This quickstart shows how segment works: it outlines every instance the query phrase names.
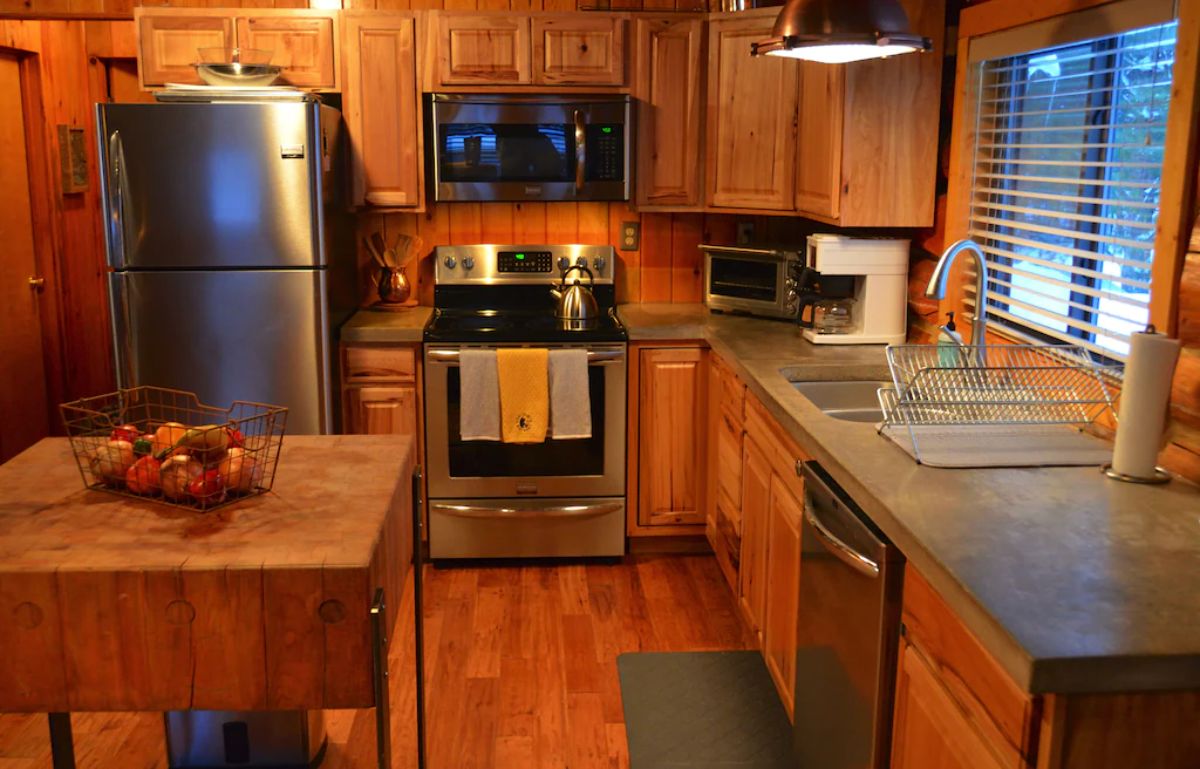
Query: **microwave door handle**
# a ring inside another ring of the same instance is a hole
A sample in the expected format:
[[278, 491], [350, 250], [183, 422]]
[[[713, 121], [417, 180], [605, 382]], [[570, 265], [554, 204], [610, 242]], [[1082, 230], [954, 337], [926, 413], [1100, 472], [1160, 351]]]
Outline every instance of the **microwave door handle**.
[[581, 109], [575, 109], [573, 115], [576, 149], [575, 188], [577, 193], [583, 192], [585, 179], [586, 149], [586, 132]]

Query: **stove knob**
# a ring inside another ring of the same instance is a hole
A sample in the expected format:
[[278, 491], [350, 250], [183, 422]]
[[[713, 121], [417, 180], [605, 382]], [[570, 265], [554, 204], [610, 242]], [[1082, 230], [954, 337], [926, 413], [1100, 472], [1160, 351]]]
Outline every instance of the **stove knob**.
[[560, 271], [564, 271], [570, 267], [571, 265], [570, 261], [568, 257], [563, 256], [558, 258], [557, 265]]
[[587, 267], [587, 260], [585, 257], [581, 256], [577, 258], [575, 264], [580, 267]]
[[473, 257], [467, 256], [462, 259], [462, 265], [465, 270], [472, 270], [474, 266], [474, 261]]
[[606, 259], [603, 257], [597, 257], [593, 259], [593, 264], [594, 270], [598, 273], [603, 272], [606, 265]]
[[447, 256], [444, 260], [444, 265], [449, 269], [454, 269], [457, 264], [457, 260], [452, 256]]

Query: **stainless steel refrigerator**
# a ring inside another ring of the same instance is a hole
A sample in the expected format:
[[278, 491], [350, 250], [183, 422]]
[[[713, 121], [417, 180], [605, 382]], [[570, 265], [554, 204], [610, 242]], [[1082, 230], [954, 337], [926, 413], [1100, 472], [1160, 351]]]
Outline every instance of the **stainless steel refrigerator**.
[[225, 407], [237, 399], [287, 406], [289, 433], [335, 432], [336, 375], [333, 357], [334, 331], [353, 309], [354, 250], [347, 219], [335, 200], [340, 113], [299, 92], [261, 101], [184, 92], [178, 102], [97, 105], [102, 190], [118, 385], [153, 385], [194, 391], [206, 404]]

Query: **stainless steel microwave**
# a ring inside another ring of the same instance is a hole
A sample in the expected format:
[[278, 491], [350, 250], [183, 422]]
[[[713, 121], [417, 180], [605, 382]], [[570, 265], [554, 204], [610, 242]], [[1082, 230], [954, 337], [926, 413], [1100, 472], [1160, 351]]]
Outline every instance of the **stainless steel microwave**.
[[790, 250], [708, 245], [700, 245], [705, 257], [705, 303], [713, 310], [742, 313], [779, 318], [795, 318], [799, 308], [798, 286], [804, 265], [804, 254]]
[[426, 146], [434, 201], [617, 201], [630, 199], [632, 163], [632, 103], [628, 95], [539, 95], [485, 94], [430, 94]]

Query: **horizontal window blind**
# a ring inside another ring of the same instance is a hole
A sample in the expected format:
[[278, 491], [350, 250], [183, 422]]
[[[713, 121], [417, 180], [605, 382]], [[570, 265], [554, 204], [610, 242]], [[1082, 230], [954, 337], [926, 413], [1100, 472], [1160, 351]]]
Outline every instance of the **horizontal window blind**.
[[1176, 34], [1174, 21], [1121, 33], [983, 61], [975, 68], [976, 124], [968, 235], [980, 244], [988, 260], [988, 320], [1025, 340], [1076, 343], [1090, 350], [1102, 362], [1120, 362], [1128, 354], [1129, 335], [1147, 325], [1152, 260]]

